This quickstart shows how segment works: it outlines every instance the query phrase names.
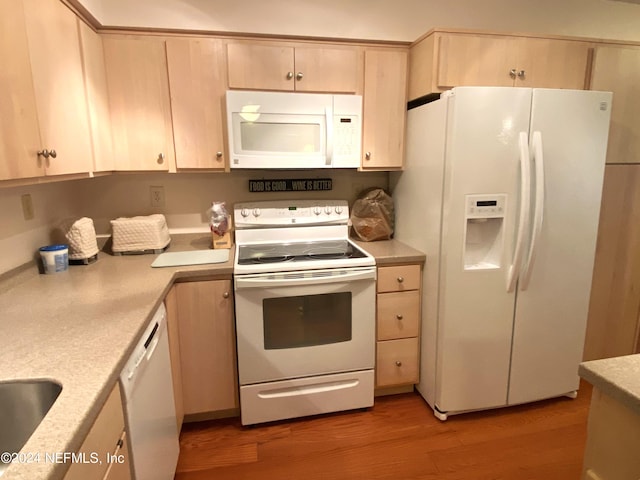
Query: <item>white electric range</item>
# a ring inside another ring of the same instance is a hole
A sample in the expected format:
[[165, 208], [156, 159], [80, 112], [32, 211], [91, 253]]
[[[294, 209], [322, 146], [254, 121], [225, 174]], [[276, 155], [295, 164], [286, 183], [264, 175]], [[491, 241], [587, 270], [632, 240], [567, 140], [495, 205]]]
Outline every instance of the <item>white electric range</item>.
[[302, 200], [244, 203], [235, 205], [236, 251], [234, 270], [239, 379], [242, 424], [246, 425], [302, 416], [373, 406], [375, 348], [375, 287], [376, 271], [374, 258], [348, 239], [349, 208], [346, 201], [320, 201]]

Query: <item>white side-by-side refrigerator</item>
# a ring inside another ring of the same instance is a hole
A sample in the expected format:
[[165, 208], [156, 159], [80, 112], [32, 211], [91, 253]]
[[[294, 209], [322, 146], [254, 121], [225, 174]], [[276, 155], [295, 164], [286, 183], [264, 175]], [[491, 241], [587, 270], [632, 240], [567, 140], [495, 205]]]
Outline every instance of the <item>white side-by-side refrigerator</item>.
[[396, 207], [395, 238], [426, 253], [423, 281], [420, 392], [441, 420], [452, 414], [524, 403], [563, 395], [574, 396], [579, 386], [578, 367], [582, 357], [591, 286], [612, 100], [610, 92], [494, 87], [459, 87], [443, 94], [439, 100], [408, 110], [405, 171], [391, 175], [391, 187]]

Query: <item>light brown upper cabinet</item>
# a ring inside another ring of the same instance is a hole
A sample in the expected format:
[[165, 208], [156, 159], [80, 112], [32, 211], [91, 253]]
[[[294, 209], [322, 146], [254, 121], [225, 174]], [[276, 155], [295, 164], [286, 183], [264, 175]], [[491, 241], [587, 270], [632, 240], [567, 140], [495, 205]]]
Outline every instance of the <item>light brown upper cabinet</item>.
[[383, 170], [401, 169], [403, 163], [406, 111], [407, 78], [406, 78], [408, 55], [406, 50], [400, 49], [393, 50], [369, 48], [365, 53], [365, 74], [363, 102], [363, 124], [362, 169]]
[[173, 123], [177, 169], [225, 170], [228, 166], [224, 128], [225, 123], [224, 108], [226, 85], [226, 66], [223, 41], [219, 39], [190, 39], [170, 38], [166, 44]]
[[105, 64], [102, 37], [83, 22], [79, 22], [86, 91], [89, 111], [89, 117], [94, 161], [93, 170], [97, 172], [114, 170], [115, 166], [114, 162], [111, 123], [108, 99]]
[[166, 171], [175, 165], [175, 157], [165, 45], [165, 40], [156, 37], [129, 35], [104, 35], [103, 42], [112, 128], [116, 170]]
[[0, 24], [3, 34], [0, 43], [0, 56], [2, 63], [0, 78], [0, 113], [2, 118], [0, 179], [11, 179], [47, 175], [85, 173], [91, 170], [92, 158], [77, 17], [58, 0], [24, 0], [1, 3], [0, 8]]
[[227, 46], [229, 88], [308, 92], [356, 93], [359, 89], [359, 75], [362, 71], [361, 66], [361, 53], [356, 46], [318, 46], [281, 43], [231, 42]]
[[591, 50], [590, 42], [492, 34], [433, 32], [411, 47], [410, 60], [409, 98], [414, 99], [428, 94], [441, 92], [456, 86], [513, 86], [551, 88], [585, 89]]
[[613, 91], [613, 103], [607, 157], [607, 163], [640, 163], [640, 124], [638, 120], [640, 116], [640, 47], [608, 46], [604, 45], [595, 47], [592, 71], [591, 90]]
[[2, 1], [0, 5], [0, 38], [0, 57], [2, 61], [0, 72], [0, 180], [34, 177], [44, 175], [44, 166], [35, 153], [41, 148], [37, 112], [29, 57], [27, 33], [25, 28], [24, 11], [22, 3], [18, 1]]

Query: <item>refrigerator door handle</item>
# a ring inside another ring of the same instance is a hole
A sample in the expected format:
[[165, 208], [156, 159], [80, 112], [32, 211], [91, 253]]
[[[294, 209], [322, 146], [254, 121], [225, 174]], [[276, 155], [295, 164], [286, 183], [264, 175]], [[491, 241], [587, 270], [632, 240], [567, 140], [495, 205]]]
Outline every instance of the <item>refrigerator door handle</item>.
[[519, 218], [516, 236], [515, 248], [511, 264], [508, 269], [507, 278], [506, 289], [508, 293], [513, 291], [519, 276], [521, 268], [525, 237], [529, 220], [531, 176], [530, 167], [530, 159], [528, 133], [522, 131], [519, 136], [520, 158], [520, 205]]
[[526, 290], [529, 284], [537, 251], [537, 247], [540, 237], [544, 218], [545, 190], [544, 186], [545, 178], [542, 141], [541, 132], [535, 130], [532, 137], [532, 151], [534, 164], [536, 185], [535, 186], [535, 198], [532, 233], [529, 250], [520, 285], [521, 290]]

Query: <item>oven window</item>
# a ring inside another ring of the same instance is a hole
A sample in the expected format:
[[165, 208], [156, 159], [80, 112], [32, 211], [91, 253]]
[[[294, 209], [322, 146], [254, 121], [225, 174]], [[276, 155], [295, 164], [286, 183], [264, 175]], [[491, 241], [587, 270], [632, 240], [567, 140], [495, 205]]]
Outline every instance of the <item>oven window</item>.
[[352, 337], [352, 300], [351, 292], [343, 292], [328, 294], [271, 298], [263, 299], [264, 337], [265, 350], [281, 349], [322, 345], [350, 341]]

